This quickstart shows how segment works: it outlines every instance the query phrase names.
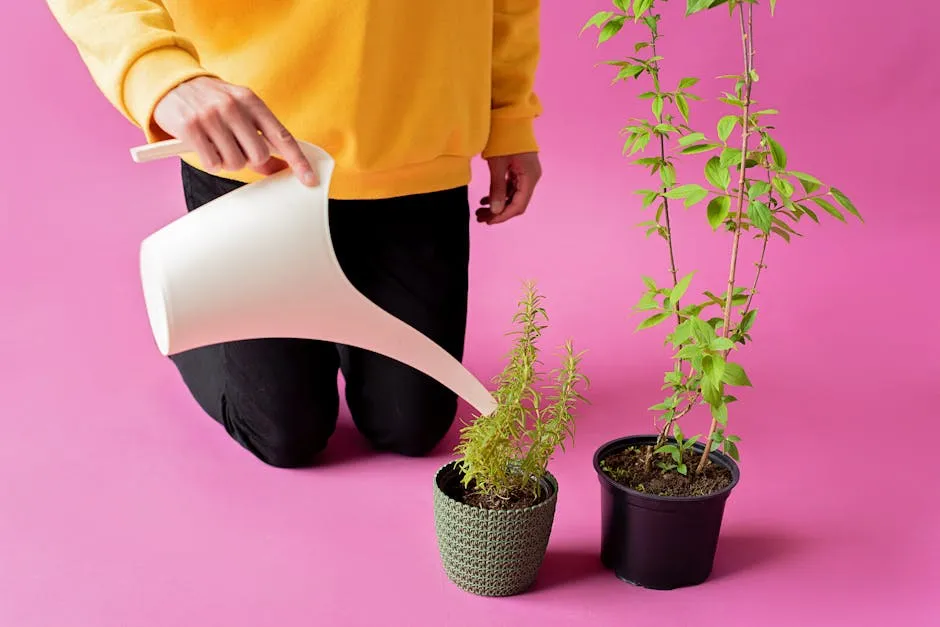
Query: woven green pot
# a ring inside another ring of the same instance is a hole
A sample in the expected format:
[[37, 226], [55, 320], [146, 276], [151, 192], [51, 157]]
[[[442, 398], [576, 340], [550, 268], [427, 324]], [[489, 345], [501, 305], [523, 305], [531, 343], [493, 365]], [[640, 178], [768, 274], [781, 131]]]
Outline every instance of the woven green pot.
[[559, 486], [552, 475], [546, 474], [543, 480], [543, 490], [549, 496], [535, 506], [517, 510], [489, 510], [465, 504], [453, 497], [461, 493], [461, 474], [455, 461], [439, 469], [435, 477], [434, 500], [435, 523], [438, 545], [445, 572], [451, 581], [461, 588], [476, 595], [496, 597], [520, 594], [532, 586], [535, 581], [546, 551], [553, 524]]

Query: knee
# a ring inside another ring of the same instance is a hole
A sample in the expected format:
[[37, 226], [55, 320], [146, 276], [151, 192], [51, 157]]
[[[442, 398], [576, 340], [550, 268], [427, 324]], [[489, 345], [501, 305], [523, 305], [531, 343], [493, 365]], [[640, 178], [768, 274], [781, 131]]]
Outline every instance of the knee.
[[308, 467], [314, 464], [318, 455], [326, 448], [326, 438], [318, 439], [293, 439], [284, 434], [256, 441], [253, 446], [245, 446], [255, 457], [267, 465], [277, 468], [286, 469], [295, 469]]
[[423, 457], [433, 452], [446, 436], [456, 418], [457, 398], [438, 399], [434, 402], [426, 397], [423, 402], [415, 402], [397, 405], [394, 412], [385, 414], [388, 427], [383, 429], [372, 438], [377, 447], [384, 451], [407, 457]]
[[307, 467], [313, 465], [317, 457], [325, 448], [335, 428], [338, 408], [316, 407], [309, 406], [302, 408], [292, 404], [283, 406], [266, 402], [266, 407], [252, 406], [228, 406], [224, 414], [223, 422], [228, 433], [246, 449], [262, 462], [273, 467], [289, 469]]

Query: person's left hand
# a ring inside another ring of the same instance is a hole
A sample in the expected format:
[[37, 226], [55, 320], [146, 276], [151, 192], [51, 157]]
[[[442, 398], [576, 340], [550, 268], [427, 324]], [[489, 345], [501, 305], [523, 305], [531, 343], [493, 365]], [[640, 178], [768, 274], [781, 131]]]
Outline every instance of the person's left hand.
[[477, 221], [491, 225], [502, 223], [525, 212], [531, 200], [536, 185], [541, 177], [542, 172], [538, 153], [533, 152], [492, 158], [488, 160], [491, 178], [489, 195], [480, 201], [480, 207], [476, 210]]

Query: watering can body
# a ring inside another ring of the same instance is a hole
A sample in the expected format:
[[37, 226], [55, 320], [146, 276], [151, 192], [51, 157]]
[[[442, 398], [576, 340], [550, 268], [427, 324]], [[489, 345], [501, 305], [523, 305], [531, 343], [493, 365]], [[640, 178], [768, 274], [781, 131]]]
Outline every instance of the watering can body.
[[[302, 142], [302, 149], [318, 175], [319, 185], [307, 188], [287, 170], [239, 188], [183, 216], [146, 238], [140, 246], [140, 272], [145, 304], [155, 342], [162, 355], [171, 355], [195, 348], [231, 341], [267, 338], [301, 338], [333, 342], [373, 351], [411, 366], [442, 383], [484, 416], [496, 409], [496, 401], [481, 382], [456, 359], [424, 335], [374, 304], [353, 286], [343, 272], [334, 252], [329, 227], [328, 189], [334, 162], [324, 150]], [[131, 153], [138, 162], [187, 152], [183, 143], [173, 140], [134, 149]]]

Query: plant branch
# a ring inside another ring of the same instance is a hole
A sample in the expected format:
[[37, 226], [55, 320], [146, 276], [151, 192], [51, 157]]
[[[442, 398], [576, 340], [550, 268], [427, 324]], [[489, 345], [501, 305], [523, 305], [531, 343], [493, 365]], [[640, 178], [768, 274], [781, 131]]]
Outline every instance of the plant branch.
[[[744, 211], [745, 198], [748, 192], [746, 188], [747, 176], [747, 160], [750, 132], [750, 110], [753, 79], [753, 59], [754, 55], [753, 38], [753, 4], [747, 3], [746, 16], [743, 2], [739, 7], [739, 14], [744, 62], [743, 110], [742, 119], [742, 151], [737, 193], [737, 218], [733, 235], [728, 284], [723, 315], [722, 337], [728, 338], [731, 332], [730, 321], [733, 305], [734, 290]], [[707, 462], [711, 446], [711, 441], [718, 424], [717, 420], [712, 418], [704, 449], [696, 469], [697, 474], [702, 472]]]

